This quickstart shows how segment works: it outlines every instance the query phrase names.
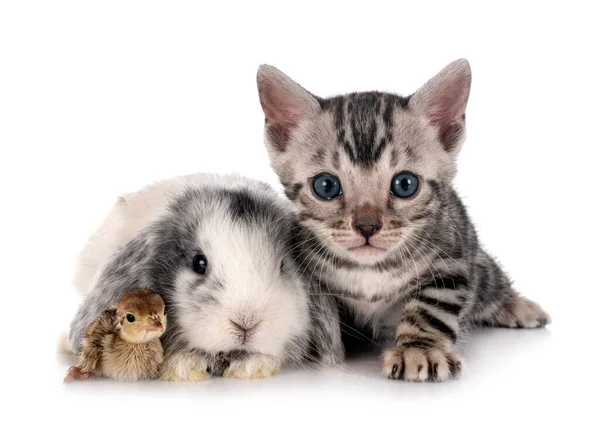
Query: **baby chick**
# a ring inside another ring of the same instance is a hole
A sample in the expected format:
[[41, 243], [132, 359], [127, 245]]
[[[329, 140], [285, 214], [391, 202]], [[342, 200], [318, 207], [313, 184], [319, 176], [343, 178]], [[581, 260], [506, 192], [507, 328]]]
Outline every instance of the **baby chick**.
[[159, 338], [166, 330], [166, 319], [164, 302], [160, 295], [148, 289], [134, 289], [125, 294], [117, 306], [107, 310], [88, 327], [83, 343], [78, 365], [69, 369], [65, 378], [65, 383], [74, 380], [85, 380], [95, 375], [123, 381], [132, 381], [156, 377], [159, 367], [163, 360], [163, 349]]

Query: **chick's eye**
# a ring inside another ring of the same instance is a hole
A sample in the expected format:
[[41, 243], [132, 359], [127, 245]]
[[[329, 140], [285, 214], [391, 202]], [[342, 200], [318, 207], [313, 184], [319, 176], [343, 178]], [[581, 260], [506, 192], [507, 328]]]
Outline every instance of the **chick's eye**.
[[410, 172], [399, 172], [392, 180], [390, 190], [392, 194], [400, 198], [408, 198], [413, 196], [418, 190], [419, 186], [419, 182], [418, 177], [414, 174]]
[[312, 186], [315, 193], [319, 198], [326, 200], [330, 200], [336, 198], [342, 194], [341, 184], [338, 178], [330, 174], [321, 174], [314, 178]]
[[208, 266], [208, 264], [207, 260], [205, 256], [201, 254], [198, 254], [194, 256], [192, 264], [192, 269], [197, 273], [201, 275], [202, 275], [206, 274]]
[[126, 317], [128, 322], [132, 323], [136, 320], [134, 315], [131, 313], [127, 313]]

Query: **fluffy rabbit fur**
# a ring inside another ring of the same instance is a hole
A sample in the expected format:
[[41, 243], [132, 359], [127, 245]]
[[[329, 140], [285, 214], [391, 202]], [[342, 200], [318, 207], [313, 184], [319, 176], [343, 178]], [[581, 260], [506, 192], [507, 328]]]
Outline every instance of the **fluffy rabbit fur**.
[[[86, 296], [71, 325], [68, 341], [74, 351], [79, 351], [85, 329], [104, 309], [117, 302], [127, 290], [144, 287], [155, 290], [164, 298], [169, 316], [169, 324], [162, 341], [167, 349], [162, 378], [173, 380], [200, 380], [212, 374], [243, 378], [262, 377], [274, 374], [283, 362], [296, 364], [311, 360], [323, 363], [337, 363], [343, 359], [338, 312], [332, 298], [316, 294], [318, 287], [303, 282], [292, 258], [292, 236], [296, 226], [288, 203], [266, 184], [242, 177], [196, 174], [156, 183], [119, 199], [100, 227], [91, 237], [81, 254], [76, 275], [77, 290]], [[198, 255], [207, 262], [205, 275], [197, 272]]]

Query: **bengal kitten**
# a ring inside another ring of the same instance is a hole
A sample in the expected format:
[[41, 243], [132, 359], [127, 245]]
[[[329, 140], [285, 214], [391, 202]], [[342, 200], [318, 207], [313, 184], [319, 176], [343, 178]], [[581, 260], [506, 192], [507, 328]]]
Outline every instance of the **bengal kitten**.
[[450, 64], [415, 93], [407, 97], [381, 92], [359, 92], [328, 98], [313, 95], [276, 68], [266, 65], [259, 67], [257, 78], [260, 100], [265, 116], [265, 140], [271, 161], [288, 197], [295, 205], [300, 231], [296, 250], [299, 263], [321, 287], [322, 294], [336, 297], [341, 316], [349, 316], [350, 327], [342, 326], [344, 332], [367, 333], [367, 337], [377, 340], [394, 339], [394, 346], [383, 352], [383, 374], [389, 378], [413, 381], [442, 381], [459, 375], [463, 366], [455, 345], [467, 328], [476, 324], [517, 328], [538, 328], [550, 323], [550, 316], [535, 303], [523, 297], [512, 288], [509, 278], [478, 242], [477, 235], [464, 206], [451, 185], [456, 171], [456, 159], [465, 137], [465, 112], [470, 91], [471, 73], [468, 61], [461, 59]]

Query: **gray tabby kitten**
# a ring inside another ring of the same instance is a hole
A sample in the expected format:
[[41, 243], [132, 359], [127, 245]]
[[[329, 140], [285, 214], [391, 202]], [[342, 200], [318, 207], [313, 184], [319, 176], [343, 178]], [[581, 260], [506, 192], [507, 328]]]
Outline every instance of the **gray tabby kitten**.
[[451, 185], [456, 169], [455, 161], [465, 137], [465, 112], [470, 90], [471, 72], [468, 61], [461, 59], [450, 64], [410, 97], [378, 92], [359, 92], [325, 99], [313, 95], [274, 67], [266, 65], [260, 66], [257, 77], [260, 101], [266, 117], [265, 139], [271, 162], [296, 210], [300, 227], [296, 258], [321, 286], [322, 293], [337, 298], [342, 316], [349, 320], [341, 329], [352, 334], [364, 333], [366, 338], [395, 341], [383, 354], [383, 374], [389, 378], [413, 381], [441, 381], [460, 375], [462, 363], [455, 346], [467, 327], [477, 325], [529, 328], [541, 327], [550, 322], [549, 316], [535, 303], [519, 295], [512, 287], [508, 277], [488, 253], [479, 245], [476, 232], [461, 201]]

